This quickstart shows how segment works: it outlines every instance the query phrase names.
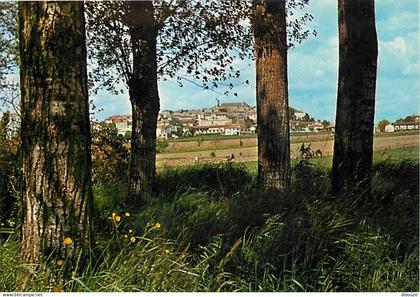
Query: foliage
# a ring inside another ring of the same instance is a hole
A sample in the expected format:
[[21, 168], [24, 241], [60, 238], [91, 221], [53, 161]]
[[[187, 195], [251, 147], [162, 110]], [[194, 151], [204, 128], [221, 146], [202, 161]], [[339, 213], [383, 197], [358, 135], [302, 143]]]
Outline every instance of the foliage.
[[[246, 54], [250, 55], [249, 47], [251, 40], [250, 35], [240, 21], [244, 19], [241, 8], [247, 5], [241, 2], [222, 2], [212, 1], [154, 1], [155, 17], [155, 27], [159, 30], [157, 44], [158, 48], [157, 55], [159, 77], [175, 77], [182, 86], [181, 80], [194, 81], [200, 81], [205, 89], [217, 87], [218, 81], [239, 76], [239, 70], [227, 67], [237, 58], [245, 59]], [[88, 43], [90, 50], [90, 58], [94, 60], [97, 66], [92, 73], [92, 77], [99, 85], [111, 91], [119, 91], [116, 87], [119, 83], [129, 84], [133, 71], [132, 59], [130, 53], [134, 50], [142, 50], [132, 48], [128, 23], [129, 9], [129, 2], [88, 2], [86, 6], [88, 30]], [[118, 75], [112, 75], [114, 70]], [[233, 55], [235, 49], [237, 54]]]
[[227, 196], [244, 190], [244, 187], [251, 187], [253, 183], [253, 177], [249, 174], [244, 166], [240, 164], [230, 163], [209, 164], [205, 163], [200, 165], [189, 166], [182, 168], [167, 168], [157, 176], [155, 187], [159, 192], [163, 199], [170, 199], [179, 193], [188, 192], [193, 189], [201, 191], [207, 191], [216, 196]]
[[[188, 127], [188, 135], [186, 136], [194, 136], [196, 133], [196, 129], [192, 127]], [[198, 137], [200, 137], [199, 135]]]
[[331, 125], [331, 122], [327, 120], [322, 120], [321, 124], [326, 128], [326, 127]]
[[124, 138], [128, 140], [132, 139], [131, 138], [131, 136], [132, 132], [130, 131], [126, 131], [124, 135]]
[[380, 131], [381, 132], [385, 132], [385, 126], [386, 126], [391, 123], [387, 120], [385, 119], [381, 120], [378, 123], [378, 128]]
[[125, 198], [127, 194], [128, 172], [127, 172], [129, 157], [128, 141], [123, 137], [117, 133], [115, 126], [103, 123], [99, 124], [95, 124], [92, 129], [92, 143], [91, 147], [92, 159], [92, 177], [95, 203], [95, 207], [103, 210], [108, 209], [114, 209], [118, 207], [122, 207]]
[[420, 116], [413, 114], [415, 115], [411, 115], [404, 118], [400, 118], [396, 120], [396, 123], [409, 122], [415, 122], [417, 121], [418, 123], [418, 117]]
[[19, 58], [18, 51], [18, 37], [17, 6], [17, 2], [13, 1], [2, 1], [0, 4], [0, 109], [7, 109], [14, 108], [16, 111], [16, 102], [18, 98], [18, 86], [11, 74], [15, 73]]
[[[105, 211], [103, 223], [96, 231], [98, 246], [93, 250], [89, 265], [60, 288], [48, 276], [58, 265], [50, 264], [37, 272], [31, 290], [38, 291], [57, 289], [68, 291], [250, 291], [258, 292], [277, 291], [418, 291], [418, 162], [398, 161], [386, 161], [375, 165], [373, 184], [374, 201], [364, 205], [357, 202], [351, 193], [332, 199], [321, 186], [316, 193], [311, 183], [315, 178], [328, 186], [328, 173], [316, 167], [308, 160], [301, 160], [293, 166], [294, 185], [300, 189], [288, 194], [280, 192], [257, 192], [254, 187], [244, 187], [252, 179], [242, 167], [234, 164], [218, 165], [206, 165], [165, 171], [159, 176], [158, 197], [138, 213], [127, 214], [122, 210]], [[13, 237], [0, 243], [0, 286], [7, 291], [13, 291], [18, 265], [17, 256], [18, 246], [17, 239]], [[227, 192], [211, 181], [216, 172], [223, 177]], [[400, 198], [382, 200], [385, 196]], [[404, 215], [411, 219], [401, 221]]]
[[4, 2], [0, 2], [0, 86], [3, 87], [5, 86], [5, 75], [9, 74], [16, 65], [18, 54], [18, 47], [17, 36], [18, 32], [17, 27], [17, 6], [16, 2], [11, 2], [6, 1]]
[[16, 218], [18, 211], [18, 207], [19, 187], [21, 178], [20, 169], [19, 147], [20, 145], [18, 136], [16, 132], [11, 130], [11, 120], [9, 112], [5, 112], [0, 119], [0, 222], [3, 224], [1, 230], [5, 227], [13, 227], [16, 222]]
[[118, 134], [115, 128], [105, 123], [96, 124], [92, 130], [92, 149], [93, 175], [93, 180], [94, 184], [104, 184], [106, 185], [118, 181], [127, 179], [127, 170], [129, 154], [128, 143], [125, 138]]
[[[237, 61], [252, 57], [252, 33], [249, 24], [252, 8], [251, 1], [220, 1], [216, 0], [204, 1], [165, 1], [153, 1], [155, 12], [155, 25], [158, 30], [157, 46], [158, 76], [163, 79], [175, 78], [179, 86], [183, 86], [184, 82], [189, 82], [206, 89], [214, 90], [226, 80], [225, 86], [230, 89], [234, 88], [233, 81], [239, 78], [241, 70], [237, 65]], [[128, 2], [86, 2], [89, 57], [96, 66], [91, 74], [91, 79], [97, 86], [116, 93], [121, 92], [120, 83], [128, 83], [133, 72], [132, 57], [130, 53], [134, 50], [130, 40], [130, 30], [128, 25], [129, 7]], [[303, 8], [308, 4], [309, 0], [294, 0], [288, 2], [288, 43], [290, 48], [317, 33], [306, 28], [313, 18], [309, 13], [298, 14], [294, 12]], [[228, 95], [229, 90], [223, 94]]]
[[166, 140], [157, 140], [157, 142], [156, 149], [157, 153], [161, 153], [162, 152], [167, 148], [168, 148], [169, 144], [170, 143]]

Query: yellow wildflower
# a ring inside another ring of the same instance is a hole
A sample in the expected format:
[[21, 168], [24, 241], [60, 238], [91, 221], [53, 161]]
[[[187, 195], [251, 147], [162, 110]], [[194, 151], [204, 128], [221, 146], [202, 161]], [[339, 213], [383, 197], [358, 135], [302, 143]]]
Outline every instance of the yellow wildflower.
[[64, 260], [62, 259], [57, 259], [56, 263], [58, 266], [62, 266], [64, 264]]
[[126, 234], [123, 235], [125, 236], [123, 237], [128, 238], [128, 235]]
[[125, 212], [125, 216], [128, 217], [130, 216], [130, 213], [129, 212]]
[[112, 214], [112, 219], [115, 219], [116, 215], [116, 213], [114, 211]]
[[166, 254], [170, 254], [171, 251], [169, 249], [165, 249], [164, 251]]
[[132, 236], [131, 235], [130, 241], [134, 243], [136, 241], [136, 237]]
[[116, 215], [114, 219], [116, 222], [120, 222], [121, 220], [121, 216], [117, 215]]
[[65, 239], [64, 237], [64, 244], [69, 245], [70, 245], [74, 242], [73, 241], [70, 237], [66, 237]]
[[155, 226], [155, 228], [159, 229], [161, 227], [160, 223], [156, 223]]
[[55, 286], [53, 286], [52, 289], [53, 292], [61, 292], [63, 290], [64, 286], [61, 284]]
[[132, 233], [134, 231], [131, 229], [129, 229], [129, 233]]

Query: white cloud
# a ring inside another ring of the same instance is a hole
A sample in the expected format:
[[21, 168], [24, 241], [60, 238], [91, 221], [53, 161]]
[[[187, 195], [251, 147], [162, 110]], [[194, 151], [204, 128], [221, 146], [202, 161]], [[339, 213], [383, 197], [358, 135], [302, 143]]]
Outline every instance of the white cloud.
[[399, 37], [395, 37], [392, 41], [385, 42], [381, 42], [380, 45], [380, 51], [384, 50], [388, 51], [394, 55], [397, 56], [401, 56], [401, 55], [405, 56], [407, 51], [407, 46], [405, 40], [405, 39], [400, 36], [397, 36]]
[[404, 39], [400, 36], [396, 37], [391, 41], [383, 43], [384, 48], [391, 51], [392, 52], [397, 55], [401, 55], [405, 56], [405, 55], [407, 51], [407, 46]]

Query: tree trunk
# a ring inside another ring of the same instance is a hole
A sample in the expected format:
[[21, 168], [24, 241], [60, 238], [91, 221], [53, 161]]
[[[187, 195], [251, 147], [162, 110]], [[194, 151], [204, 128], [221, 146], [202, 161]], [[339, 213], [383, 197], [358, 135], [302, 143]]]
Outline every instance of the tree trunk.
[[258, 183], [263, 189], [271, 188], [285, 190], [290, 186], [290, 149], [289, 126], [288, 88], [287, 65], [286, 11], [285, 1], [261, 1], [255, 2], [252, 22], [254, 31], [255, 45], [256, 73], [257, 122], [258, 126]]
[[133, 71], [129, 83], [129, 94], [132, 107], [132, 124], [131, 147], [130, 172], [130, 186], [129, 201], [133, 207], [140, 207], [151, 196], [152, 190], [152, 186], [156, 170], [155, 166], [156, 156], [156, 135], [157, 119], [160, 106], [159, 101], [157, 74], [156, 40], [158, 31], [154, 16], [154, 10], [152, 1], [141, 2], [133, 1], [130, 4], [130, 14], [129, 21], [130, 33], [133, 56]]
[[23, 219], [20, 255], [22, 263], [39, 265], [47, 259], [54, 261], [61, 259], [65, 261], [65, 269], [68, 273], [75, 269], [77, 258], [84, 255], [92, 242], [91, 221], [90, 217], [92, 208], [90, 135], [86, 60], [85, 27], [83, 2], [19, 2], [20, 66], [21, 105], [22, 119], [21, 128], [23, 163]]
[[339, 41], [339, 72], [334, 152], [332, 172], [332, 187], [335, 194], [344, 191], [370, 192], [371, 173], [373, 149], [373, 137], [376, 79], [378, 47], [375, 25], [374, 0], [338, 0]]

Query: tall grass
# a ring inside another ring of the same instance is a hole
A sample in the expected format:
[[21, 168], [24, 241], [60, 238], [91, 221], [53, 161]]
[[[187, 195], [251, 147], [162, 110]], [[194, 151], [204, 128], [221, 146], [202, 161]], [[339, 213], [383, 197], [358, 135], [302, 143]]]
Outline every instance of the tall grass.
[[[300, 161], [293, 165], [293, 192], [287, 193], [274, 191], [260, 192], [256, 190], [254, 177], [241, 165], [226, 164], [206, 165], [166, 171], [159, 175], [156, 185], [157, 193], [155, 199], [138, 212], [124, 218], [117, 224], [112, 219], [112, 212], [123, 213], [124, 207], [112, 193], [103, 191], [96, 195], [101, 201], [101, 225], [97, 231], [98, 243], [86, 268], [76, 274], [59, 289], [70, 291], [265, 291], [413, 291], [419, 290], [418, 221], [418, 161], [387, 161], [375, 165], [373, 175], [373, 200], [365, 204], [358, 203], [360, 198], [350, 194], [335, 198], [328, 195], [329, 173], [307, 161]], [[17, 240], [13, 237], [0, 243], [0, 284], [4, 291], [13, 291], [18, 263]], [[57, 289], [57, 284], [46, 280], [55, 266], [36, 271], [37, 276], [30, 290], [43, 291]]]

